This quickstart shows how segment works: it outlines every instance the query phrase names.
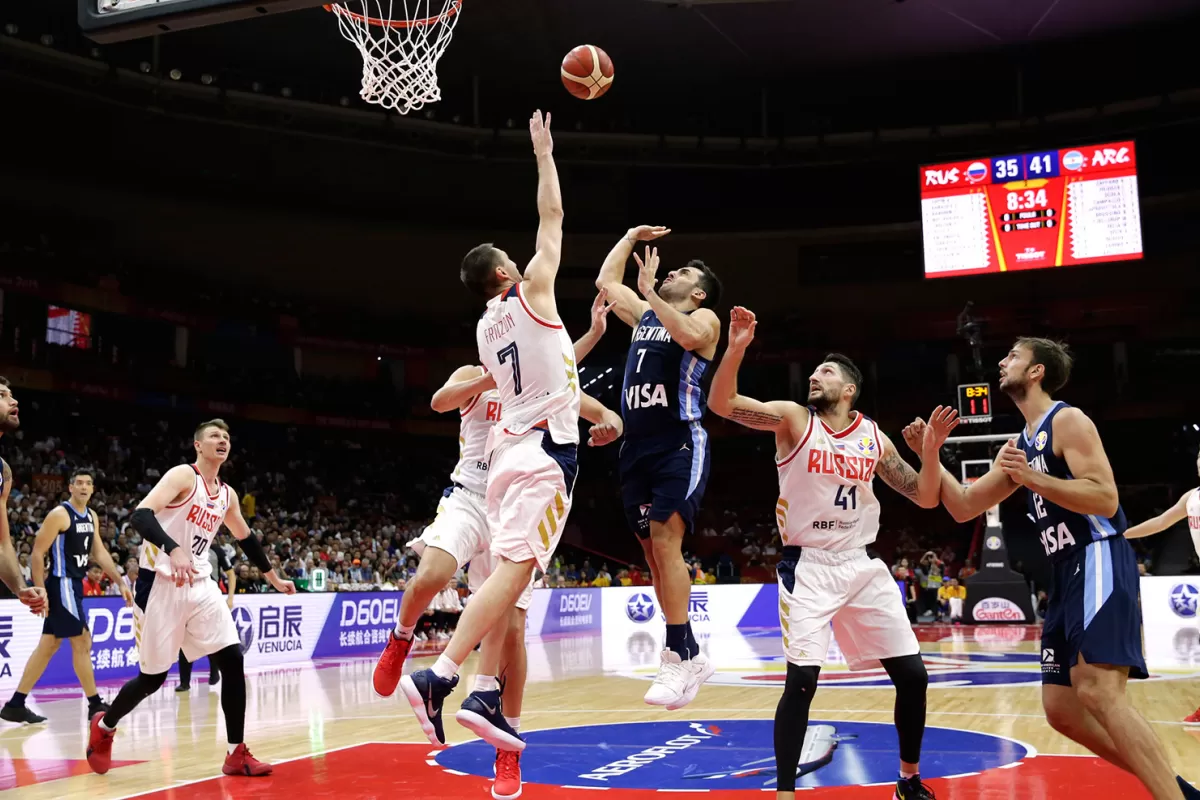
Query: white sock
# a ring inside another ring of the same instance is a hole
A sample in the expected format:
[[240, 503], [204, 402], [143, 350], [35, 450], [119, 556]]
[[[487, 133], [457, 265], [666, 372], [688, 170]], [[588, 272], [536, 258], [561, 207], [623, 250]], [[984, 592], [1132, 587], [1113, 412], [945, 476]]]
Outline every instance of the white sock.
[[519, 732], [520, 726], [520, 717], [511, 717], [505, 716], [504, 719], [510, 726], [515, 731]]
[[496, 691], [500, 688], [496, 677], [479, 675], [475, 678], [474, 691], [481, 692]]
[[104, 721], [103, 716], [99, 722], [99, 727], [103, 730], [111, 732], [116, 730], [115, 726], [110, 728]]
[[452, 678], [457, 674], [460, 665], [455, 663], [443, 654], [439, 656], [432, 668], [432, 672], [442, 678], [448, 680]]
[[413, 633], [415, 629], [415, 624], [410, 626], [404, 626], [398, 619], [394, 628], [394, 633], [397, 638], [409, 640], [413, 638]]
[[911, 778], [919, 774], [919, 772], [905, 772], [904, 770], [900, 770], [899, 774], [902, 779], [906, 780]]
[[241, 743], [233, 744], [235, 743], [229, 743], [227, 746], [227, 753], [231, 755], [235, 752], [235, 750], [239, 747]]

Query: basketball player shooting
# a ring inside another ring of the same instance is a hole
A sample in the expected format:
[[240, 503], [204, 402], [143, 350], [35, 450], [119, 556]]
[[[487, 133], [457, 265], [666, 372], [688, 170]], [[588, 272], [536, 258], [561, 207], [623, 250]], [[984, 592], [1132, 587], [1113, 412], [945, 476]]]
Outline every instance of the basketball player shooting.
[[[670, 230], [655, 225], [630, 229], [608, 254], [595, 284], [608, 292], [618, 317], [634, 330], [623, 381], [622, 412], [626, 428], [619, 463], [622, 499], [626, 517], [642, 547], [650, 572], [656, 595], [666, 621], [666, 639], [658, 674], [643, 698], [646, 703], [674, 710], [689, 704], [715, 670], [693, 636], [688, 615], [691, 587], [690, 573], [682, 553], [683, 538], [691, 532], [706, 487], [711, 459], [709, 436], [702, 423], [706, 400], [701, 383], [715, 353], [720, 334], [720, 322], [712, 309], [720, 301], [721, 283], [712, 269], [699, 259], [668, 273], [656, 290], [656, 276], [659, 265], [658, 249], [647, 246], [645, 261], [632, 252], [637, 241], [652, 241], [667, 235]], [[637, 285], [642, 298], [623, 284], [624, 270], [631, 253], [639, 267]]]
[[[42, 636], [27, 662], [16, 691], [0, 712], [0, 718], [11, 722], [40, 723], [47, 720], [26, 707], [25, 701], [64, 639], [70, 643], [74, 669], [88, 702], [88, 718], [109, 708], [99, 699], [91, 657], [91, 638], [83, 609], [83, 580], [90, 561], [98, 564], [120, 590], [127, 607], [132, 606], [133, 598], [100, 536], [98, 516], [87, 506], [94, 490], [94, 475], [88, 470], [78, 470], [71, 475], [69, 483], [70, 499], [60, 504], [48, 513], [35, 537], [30, 561], [34, 584], [47, 590], [49, 613], [44, 623]], [[44, 575], [47, 556], [50, 562], [50, 576]]]
[[[1163, 744], [1125, 695], [1127, 679], [1148, 677], [1142, 651], [1138, 569], [1132, 547], [1124, 537], [1126, 522], [1111, 467], [1094, 423], [1081, 411], [1051, 397], [1067, 384], [1073, 360], [1063, 344], [1042, 338], [1020, 338], [1000, 363], [1000, 389], [1014, 401], [1027, 423], [1020, 437], [1005, 444], [989, 472], [969, 486], [962, 486], [948, 471], [941, 469], [941, 502], [958, 522], [972, 520], [1014, 493], [1021, 485], [1028, 489], [1029, 514], [1035, 521], [1054, 576], [1042, 633], [1042, 702], [1049, 726], [1141, 780], [1156, 800], [1200, 797], [1200, 792], [1172, 773]], [[910, 446], [920, 445], [923, 460], [934, 456], [923, 444], [925, 424], [919, 417], [903, 433]]]
[[[35, 614], [45, 615], [47, 607], [47, 597], [44, 589], [34, 586], [26, 586], [12, 541], [9, 525], [7, 505], [13, 482], [12, 470], [7, 462], [0, 458], [0, 528], [0, 579], [17, 598]], [[15, 432], [19, 427], [18, 403], [6, 378], [0, 377], [0, 438], [6, 433]]]
[[530, 132], [539, 172], [537, 204], [540, 221], [535, 254], [522, 274], [507, 254], [488, 243], [473, 248], [464, 259], [460, 274], [464, 284], [488, 303], [476, 329], [481, 367], [494, 378], [501, 405], [500, 419], [491, 429], [486, 447], [489, 463], [486, 497], [488, 530], [492, 533], [491, 553], [498, 563], [463, 613], [448, 647], [431, 668], [402, 677], [400, 686], [431, 743], [445, 744], [441, 708], [458, 681], [458, 670], [477, 644], [489, 637], [496, 638], [481, 649], [475, 690], [464, 702], [455, 719], [498, 749], [523, 751], [526, 743], [501, 715], [496, 678], [505, 626], [501, 624], [529, 583], [535, 566], [547, 570], [571, 508], [579, 436], [580, 392], [574, 351], [557, 312], [554, 286], [560, 262], [563, 209], [549, 125], [538, 110], [530, 120]]
[[[410, 546], [421, 559], [415, 576], [405, 589], [395, 628], [375, 668], [372, 683], [377, 694], [387, 698], [394, 693], [412, 644], [415, 629], [426, 606], [459, 569], [469, 564], [468, 580], [471, 593], [475, 594], [495, 568], [485, 497], [488, 472], [487, 441], [492, 428], [501, 417], [501, 400], [493, 379], [480, 366], [465, 366], [457, 369], [431, 399], [431, 408], [440, 413], [458, 410], [460, 418], [459, 447], [460, 457], [433, 521]], [[526, 587], [503, 626], [506, 630], [499, 659], [500, 709], [512, 730], [518, 733], [526, 676], [525, 618], [532, 596], [532, 581]], [[585, 393], [581, 399], [581, 416], [596, 424], [590, 431], [589, 446], [609, 444], [621, 435], [622, 419]], [[497, 750], [493, 798], [505, 800], [519, 795], [521, 783], [518, 750]], [[575, 361], [581, 363], [605, 332], [607, 315], [612, 306], [606, 303], [606, 292], [600, 291], [592, 305], [590, 330], [574, 344]], [[497, 645], [492, 636], [484, 639], [483, 650]], [[492, 658], [491, 651], [481, 654], [485, 660]], [[482, 684], [486, 690], [492, 684], [485, 680]]]
[[244, 742], [246, 691], [244, 664], [234, 621], [216, 582], [210, 579], [211, 564], [207, 555], [217, 531], [224, 522], [246, 555], [278, 592], [294, 595], [295, 586], [275, 573], [261, 545], [244, 520], [236, 492], [217, 477], [221, 465], [227, 460], [231, 445], [228, 425], [220, 419], [200, 423], [194, 434], [195, 463], [170, 468], [132, 514], [129, 521], [144, 540], [135, 590], [135, 620], [138, 630], [140, 674], [124, 684], [108, 711], [92, 716], [87, 753], [88, 766], [101, 775], [110, 769], [113, 738], [118, 722], [162, 686], [180, 650], [192, 663], [206, 655], [217, 664], [224, 681], [221, 697], [229, 744], [223, 774], [258, 777], [271, 774], [273, 768], [253, 757]]
[[[1157, 516], [1130, 528], [1125, 533], [1125, 539], [1141, 538], [1159, 533], [1186, 519], [1197, 556], [1200, 559], [1200, 489], [1194, 489], [1184, 494], [1170, 509]], [[1200, 725], [1200, 707], [1195, 712], [1184, 719], [1184, 725]], [[1196, 462], [1197, 471], [1200, 472], [1200, 454]]]
[[[873, 490], [874, 475], [924, 509], [937, 506], [940, 477], [938, 466], [924, 466], [919, 474], [901, 458], [892, 442], [863, 413], [853, 410], [862, 382], [861, 372], [846, 356], [829, 354], [810, 376], [808, 407], [789, 401], [763, 402], [738, 393], [737, 373], [757, 327], [754, 313], [737, 306], [731, 312], [727, 350], [714, 377], [708, 405], [716, 414], [753, 429], [774, 432], [779, 485], [777, 520], [784, 547], [777, 569], [781, 604], [781, 623], [787, 668], [784, 690], [776, 710], [774, 736], [779, 800], [794, 800], [797, 770], [808, 726], [809, 711], [830, 644], [831, 627], [852, 671], [883, 666], [896, 688], [895, 721], [899, 739], [900, 765], [894, 800], [932, 800], [934, 794], [920, 781], [919, 766], [926, 714], [927, 672], [902, 600], [888, 566], [865, 552], [878, 535], [880, 508]], [[957, 412], [939, 407], [934, 411], [922, 445], [933, 457], [957, 423]]]

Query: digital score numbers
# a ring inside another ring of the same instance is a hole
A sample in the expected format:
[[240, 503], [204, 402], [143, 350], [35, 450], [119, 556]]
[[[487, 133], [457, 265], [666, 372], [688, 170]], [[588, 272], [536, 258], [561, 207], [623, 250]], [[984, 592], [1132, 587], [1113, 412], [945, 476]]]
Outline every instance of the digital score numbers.
[[990, 385], [986, 383], [975, 383], [958, 385], [958, 408], [960, 421], [965, 424], [990, 422], [992, 418], [992, 411], [990, 389]]
[[1002, 272], [1141, 258], [1143, 254], [1134, 142], [1123, 142], [925, 166], [920, 169], [925, 276], [936, 277]]

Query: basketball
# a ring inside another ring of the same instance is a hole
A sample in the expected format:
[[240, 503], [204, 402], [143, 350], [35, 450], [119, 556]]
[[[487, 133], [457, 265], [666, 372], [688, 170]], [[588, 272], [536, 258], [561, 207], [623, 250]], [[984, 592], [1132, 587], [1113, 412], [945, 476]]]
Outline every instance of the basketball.
[[604, 50], [594, 45], [581, 45], [571, 50], [563, 60], [561, 68], [561, 78], [564, 85], [571, 94], [580, 99], [593, 100], [605, 94], [612, 85], [614, 74], [614, 68], [611, 60]]

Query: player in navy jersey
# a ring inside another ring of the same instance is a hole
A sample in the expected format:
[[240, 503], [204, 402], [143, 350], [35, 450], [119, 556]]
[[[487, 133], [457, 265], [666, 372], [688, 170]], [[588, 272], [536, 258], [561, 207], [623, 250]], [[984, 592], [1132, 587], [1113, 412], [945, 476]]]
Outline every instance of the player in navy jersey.
[[[94, 475], [88, 470], [77, 470], [69, 481], [70, 501], [61, 503], [49, 512], [37, 534], [32, 547], [31, 566], [34, 583], [47, 590], [49, 611], [40, 640], [28, 660], [16, 691], [0, 712], [0, 719], [12, 722], [41, 723], [46, 719], [26, 707], [26, 698], [64, 639], [70, 642], [75, 672], [88, 700], [88, 716], [108, 709], [98, 695], [90, 656], [91, 640], [83, 607], [83, 580], [90, 562], [97, 563], [120, 588], [128, 608], [133, 603], [132, 594], [119, 573], [99, 535], [98, 516], [87, 506], [94, 490]], [[47, 555], [49, 559], [49, 575], [44, 574]]]
[[[15, 596], [35, 614], [44, 614], [46, 607], [46, 597], [44, 589], [34, 586], [26, 586], [12, 541], [9, 528], [7, 505], [13, 482], [12, 472], [8, 463], [0, 458], [0, 579]], [[8, 380], [0, 376], [0, 437], [19, 428], [18, 402], [11, 391]]]
[[[1200, 792], [1172, 773], [1166, 752], [1153, 730], [1128, 700], [1125, 691], [1128, 678], [1147, 678], [1141, 643], [1138, 569], [1132, 548], [1123, 535], [1126, 525], [1113, 473], [1094, 423], [1080, 410], [1051, 398], [1069, 379], [1072, 359], [1064, 345], [1045, 338], [1020, 338], [1000, 363], [1000, 389], [1015, 401], [1026, 422], [1023, 433], [1003, 446], [990, 472], [970, 486], [963, 486], [943, 468], [941, 500], [957, 521], [966, 521], [983, 513], [1023, 486], [1029, 490], [1029, 512], [1052, 566], [1053, 582], [1042, 633], [1043, 706], [1049, 725], [1111, 763], [1137, 776], [1157, 800], [1200, 797]], [[905, 440], [916, 449], [925, 424], [919, 419], [905, 429]]]
[[[668, 273], [656, 291], [657, 250], [647, 246], [645, 262], [632, 252], [636, 242], [657, 240], [670, 230], [652, 225], [630, 229], [607, 256], [596, 282], [597, 289], [607, 290], [616, 315], [635, 330], [627, 357], [622, 396], [625, 439], [620, 452], [622, 499], [628, 521], [638, 537], [650, 569], [657, 598], [666, 620], [667, 639], [658, 675], [645, 696], [645, 702], [675, 710], [689, 703], [714, 670], [692, 635], [688, 614], [690, 583], [688, 567], [682, 555], [682, 538], [691, 531], [709, 476], [710, 454], [709, 437], [702, 424], [706, 402], [702, 382], [716, 350], [721, 324], [712, 309], [719, 302], [721, 285], [713, 270], [699, 259]], [[638, 289], [644, 299], [623, 284], [625, 265], [631, 253], [639, 265]]]

